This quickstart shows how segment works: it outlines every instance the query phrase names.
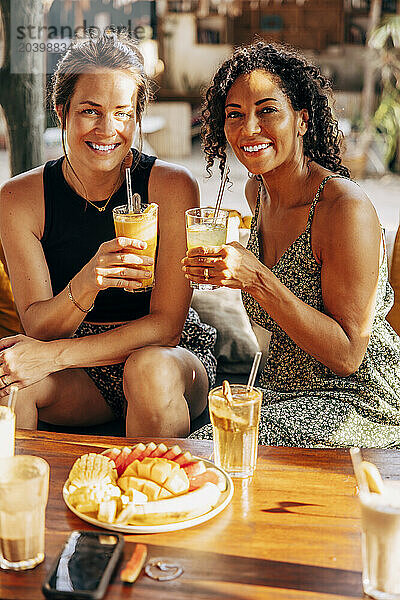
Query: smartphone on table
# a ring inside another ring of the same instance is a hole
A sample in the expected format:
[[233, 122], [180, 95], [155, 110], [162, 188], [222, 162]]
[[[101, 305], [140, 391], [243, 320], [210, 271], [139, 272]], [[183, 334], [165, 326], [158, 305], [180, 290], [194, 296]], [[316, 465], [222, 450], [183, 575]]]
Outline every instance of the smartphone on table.
[[104, 595], [111, 577], [123, 550], [124, 542], [123, 536], [119, 534], [94, 531], [73, 531], [66, 542], [58, 557], [54, 563], [42, 587], [43, 594], [48, 598], [61, 599], [77, 599], [100, 600]]

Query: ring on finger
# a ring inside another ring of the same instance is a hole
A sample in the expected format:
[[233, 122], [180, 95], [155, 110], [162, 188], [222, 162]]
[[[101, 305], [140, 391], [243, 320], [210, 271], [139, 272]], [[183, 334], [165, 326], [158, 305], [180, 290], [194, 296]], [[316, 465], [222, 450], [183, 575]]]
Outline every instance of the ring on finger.
[[209, 270], [208, 268], [204, 268], [204, 278], [207, 282], [209, 279]]

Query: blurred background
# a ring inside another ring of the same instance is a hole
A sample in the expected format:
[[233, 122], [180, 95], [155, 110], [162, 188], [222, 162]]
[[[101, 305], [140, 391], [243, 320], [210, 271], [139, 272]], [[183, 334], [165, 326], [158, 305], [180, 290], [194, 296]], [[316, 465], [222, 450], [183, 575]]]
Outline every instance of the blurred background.
[[[188, 166], [199, 179], [203, 195], [211, 202], [218, 181], [206, 180], [199, 139], [202, 95], [216, 67], [229, 55], [235, 46], [251, 42], [258, 38], [282, 41], [300, 49], [331, 79], [334, 90], [332, 106], [344, 135], [344, 160], [356, 180], [368, 180], [367, 191], [377, 194], [384, 184], [387, 190], [383, 218], [386, 225], [389, 211], [392, 229], [398, 219], [400, 156], [400, 0], [0, 0], [2, 23], [0, 30], [0, 53], [3, 57], [0, 80], [0, 181], [61, 154], [60, 137], [46, 99], [50, 77], [59, 58], [75, 34], [82, 35], [85, 29], [95, 34], [109, 27], [124, 28], [137, 38], [145, 60], [146, 71], [154, 82], [154, 97], [144, 121], [145, 151]], [[233, 208], [244, 210], [242, 190], [247, 175], [232, 157], [234, 187], [226, 194]], [[387, 196], [397, 192], [397, 198], [391, 203]]]

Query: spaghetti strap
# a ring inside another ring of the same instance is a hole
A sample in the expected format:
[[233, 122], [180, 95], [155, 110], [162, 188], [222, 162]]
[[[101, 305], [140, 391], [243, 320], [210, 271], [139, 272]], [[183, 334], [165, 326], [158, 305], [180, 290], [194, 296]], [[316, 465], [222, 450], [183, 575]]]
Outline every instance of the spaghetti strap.
[[313, 218], [316, 206], [320, 198], [320, 196], [325, 186], [328, 181], [334, 178], [343, 178], [347, 179], [346, 177], [336, 174], [332, 174], [334, 175], [329, 175], [324, 178], [319, 186], [317, 191], [312, 201], [306, 226], [306, 230], [310, 228]]
[[259, 211], [260, 205], [261, 195], [261, 191], [262, 183], [260, 182], [258, 187], [256, 203], [253, 219], [256, 226], [257, 226], [258, 220]]

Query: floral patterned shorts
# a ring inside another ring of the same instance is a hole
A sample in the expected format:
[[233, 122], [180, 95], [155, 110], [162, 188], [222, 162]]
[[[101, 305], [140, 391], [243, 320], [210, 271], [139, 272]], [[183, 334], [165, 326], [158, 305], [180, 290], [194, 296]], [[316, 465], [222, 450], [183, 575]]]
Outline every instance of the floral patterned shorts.
[[[217, 333], [214, 327], [201, 322], [195, 310], [190, 307], [178, 347], [184, 348], [192, 352], [202, 363], [206, 371], [210, 388], [215, 381], [217, 361], [213, 353]], [[105, 401], [117, 418], [125, 417], [126, 411], [126, 402], [123, 391], [123, 378], [124, 362], [112, 365], [89, 367], [83, 369], [93, 381], [101, 393]], [[92, 324], [83, 322], [72, 337], [82, 337], [99, 334], [113, 329], [119, 326], [115, 324]]]

